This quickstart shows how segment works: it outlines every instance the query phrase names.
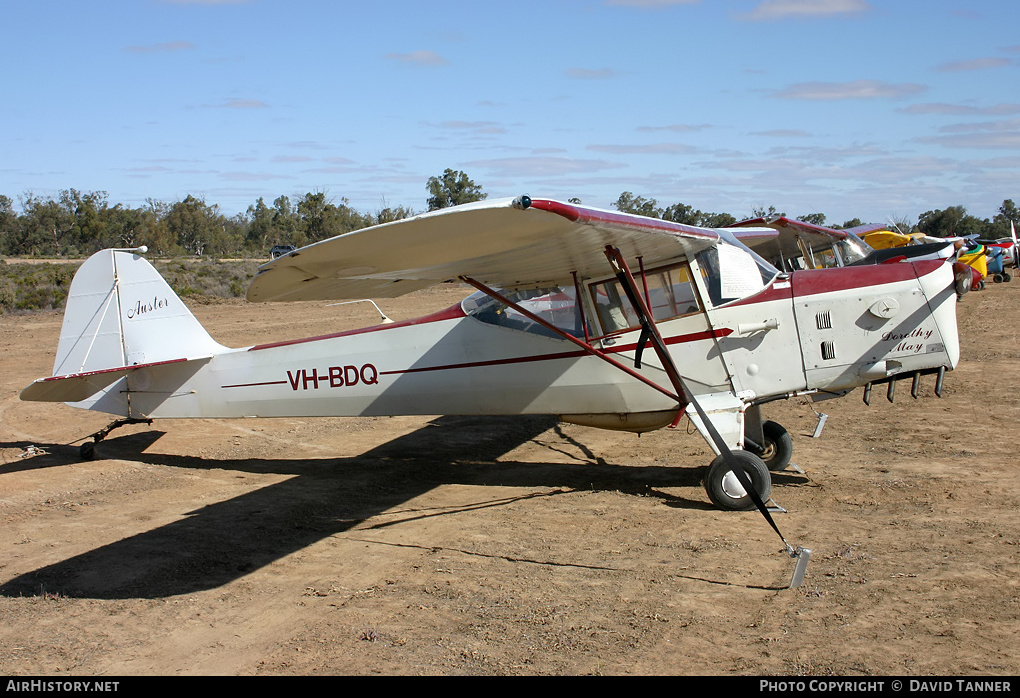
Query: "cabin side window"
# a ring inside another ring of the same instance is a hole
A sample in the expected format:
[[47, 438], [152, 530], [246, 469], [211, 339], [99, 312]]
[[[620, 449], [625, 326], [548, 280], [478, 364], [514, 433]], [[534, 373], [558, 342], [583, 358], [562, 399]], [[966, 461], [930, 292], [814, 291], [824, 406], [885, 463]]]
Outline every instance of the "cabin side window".
[[[684, 264], [649, 271], [636, 278], [638, 288], [655, 321], [663, 321], [699, 312], [700, 306], [692, 283], [688, 266]], [[640, 320], [619, 281], [614, 278], [589, 285], [592, 299], [603, 335], [609, 335], [640, 327]]]
[[[573, 288], [554, 287], [550, 288], [515, 291], [499, 291], [510, 301], [570, 335], [581, 338], [584, 334], [576, 301], [576, 294]], [[562, 339], [558, 334], [515, 309], [478, 290], [462, 302], [462, 307], [467, 315], [486, 323], [535, 334]]]

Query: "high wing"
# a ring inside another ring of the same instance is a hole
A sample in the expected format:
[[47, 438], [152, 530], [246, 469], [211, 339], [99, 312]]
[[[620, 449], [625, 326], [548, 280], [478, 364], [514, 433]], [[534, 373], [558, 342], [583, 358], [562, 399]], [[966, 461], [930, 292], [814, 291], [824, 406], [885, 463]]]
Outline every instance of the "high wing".
[[641, 257], [645, 269], [674, 261], [719, 243], [720, 235], [715, 231], [639, 216], [525, 197], [481, 202], [440, 210], [334, 237], [305, 247], [261, 266], [246, 294], [249, 301], [329, 300], [372, 297], [391, 298], [461, 276], [504, 289], [527, 289], [572, 284], [572, 272], [582, 278], [606, 275], [610, 269], [604, 251], [608, 244], [617, 247], [629, 258]]

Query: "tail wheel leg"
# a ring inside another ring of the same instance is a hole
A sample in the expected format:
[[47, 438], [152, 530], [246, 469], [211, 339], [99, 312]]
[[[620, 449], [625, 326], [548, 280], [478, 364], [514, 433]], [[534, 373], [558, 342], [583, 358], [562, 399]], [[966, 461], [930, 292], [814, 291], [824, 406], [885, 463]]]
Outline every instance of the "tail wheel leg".
[[102, 441], [114, 430], [122, 426], [133, 424], [144, 423], [148, 425], [152, 424], [153, 420], [144, 418], [125, 418], [113, 421], [102, 429], [85, 438], [93, 439], [82, 444], [79, 449], [79, 455], [82, 460], [91, 460], [95, 458], [96, 454], [96, 446]]

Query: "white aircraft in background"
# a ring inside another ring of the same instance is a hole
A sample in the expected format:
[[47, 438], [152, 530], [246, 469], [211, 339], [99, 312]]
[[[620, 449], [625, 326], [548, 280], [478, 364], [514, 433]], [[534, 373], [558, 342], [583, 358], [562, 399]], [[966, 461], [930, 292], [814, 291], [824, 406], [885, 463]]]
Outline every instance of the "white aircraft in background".
[[461, 280], [478, 290], [458, 305], [420, 319], [236, 349], [215, 342], [139, 250], [105, 250], [89, 258], [78, 271], [70, 289], [52, 377], [39, 379], [23, 390], [21, 399], [61, 402], [122, 417], [82, 446], [82, 457], [93, 457], [95, 445], [119, 424], [153, 419], [323, 416], [551, 414], [572, 423], [637, 433], [677, 425], [686, 414], [716, 454], [704, 482], [710, 500], [723, 509], [759, 509], [774, 527], [765, 505], [771, 494], [771, 473], [788, 465], [793, 444], [785, 428], [761, 416], [769, 401], [797, 396], [835, 397], [861, 386], [913, 377], [936, 372], [940, 393], [943, 374], [959, 362], [954, 272], [943, 260], [781, 272], [722, 229], [706, 229], [524, 196], [449, 208], [335, 237], [291, 252], [262, 266], [247, 291], [249, 302], [396, 297], [446, 280]]
[[951, 259], [956, 253], [955, 241], [931, 238], [903, 247], [876, 249], [867, 244], [860, 235], [886, 229], [885, 225], [866, 225], [840, 230], [779, 216], [768, 218], [756, 218], [734, 224], [728, 227], [740, 241], [784, 271], [880, 264], [896, 261], [919, 261], [925, 259]]

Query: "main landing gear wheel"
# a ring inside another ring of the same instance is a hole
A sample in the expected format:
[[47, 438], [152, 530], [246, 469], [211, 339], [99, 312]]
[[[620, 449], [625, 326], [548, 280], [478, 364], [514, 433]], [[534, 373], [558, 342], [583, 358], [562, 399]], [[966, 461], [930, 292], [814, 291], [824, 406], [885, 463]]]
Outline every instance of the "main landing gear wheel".
[[710, 465], [704, 484], [709, 497], [713, 503], [721, 509], [732, 510], [749, 510], [755, 508], [754, 501], [741, 484], [734, 470], [739, 467], [746, 473], [762, 502], [767, 502], [771, 495], [771, 475], [764, 461], [755, 454], [741, 450], [734, 450], [729, 453], [717, 456]]
[[793, 447], [792, 437], [782, 425], [772, 421], [767, 421], [762, 424], [764, 440], [763, 449], [759, 455], [769, 471], [782, 471], [791, 462]]

